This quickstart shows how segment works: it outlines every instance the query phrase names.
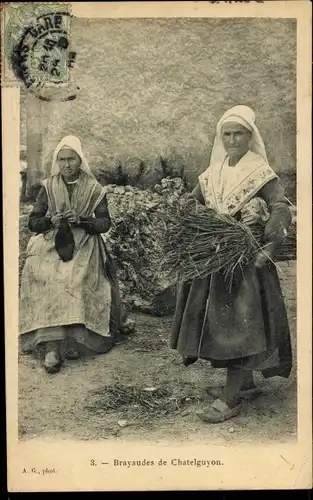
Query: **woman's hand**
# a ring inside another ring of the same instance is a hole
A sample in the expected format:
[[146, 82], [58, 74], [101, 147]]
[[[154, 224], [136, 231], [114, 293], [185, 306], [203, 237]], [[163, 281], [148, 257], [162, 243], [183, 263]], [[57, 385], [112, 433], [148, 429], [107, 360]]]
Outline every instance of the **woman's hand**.
[[58, 213], [56, 214], [55, 215], [51, 217], [51, 222], [54, 227], [58, 228], [60, 226], [60, 222], [63, 217], [63, 215]]
[[251, 225], [257, 224], [260, 220], [260, 216], [258, 214], [254, 214], [245, 212], [243, 212], [240, 220], [241, 222], [248, 226]]
[[254, 262], [254, 266], [257, 268], [262, 268], [268, 261], [273, 259], [274, 248], [274, 244], [268, 244], [264, 250], [261, 250], [257, 253], [256, 258]]
[[241, 221], [246, 225], [252, 225], [266, 222], [269, 219], [270, 215], [266, 202], [260, 197], [256, 197], [251, 199], [248, 203], [245, 204], [241, 211]]
[[78, 224], [80, 221], [80, 219], [78, 215], [72, 210], [67, 210], [63, 215], [63, 217], [67, 219], [70, 223]]

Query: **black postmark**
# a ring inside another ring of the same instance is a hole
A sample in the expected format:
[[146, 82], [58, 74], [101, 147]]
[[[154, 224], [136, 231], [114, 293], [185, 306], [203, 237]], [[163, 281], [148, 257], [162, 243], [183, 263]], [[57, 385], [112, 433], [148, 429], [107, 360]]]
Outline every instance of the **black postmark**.
[[[38, 16], [32, 24], [26, 27], [19, 42], [13, 47], [11, 57], [11, 64], [13, 72], [16, 78], [23, 83], [27, 89], [34, 92], [40, 98], [47, 100], [51, 100], [51, 98], [46, 98], [42, 90], [47, 87], [56, 87], [65, 86], [69, 83], [70, 77], [70, 71], [74, 66], [76, 58], [76, 53], [70, 49], [69, 32], [69, 22], [71, 15], [66, 12], [54, 12]], [[73, 95], [68, 95], [64, 100], [75, 99], [75, 91]]]

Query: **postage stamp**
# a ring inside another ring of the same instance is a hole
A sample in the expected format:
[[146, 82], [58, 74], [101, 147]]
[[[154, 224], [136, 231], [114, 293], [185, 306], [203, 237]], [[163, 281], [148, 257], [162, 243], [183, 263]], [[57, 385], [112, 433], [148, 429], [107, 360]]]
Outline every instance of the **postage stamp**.
[[10, 86], [23, 85], [31, 91], [39, 92], [43, 87], [52, 86], [63, 86], [68, 84], [70, 69], [74, 62], [76, 53], [70, 51], [70, 4], [64, 3], [19, 3], [15, 4], [11, 3], [3, 6], [2, 17], [2, 86]]

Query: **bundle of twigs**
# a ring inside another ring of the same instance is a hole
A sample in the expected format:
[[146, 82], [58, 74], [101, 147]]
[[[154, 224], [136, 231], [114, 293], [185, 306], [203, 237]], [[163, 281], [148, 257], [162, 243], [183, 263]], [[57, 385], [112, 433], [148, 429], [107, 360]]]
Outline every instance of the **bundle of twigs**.
[[[169, 219], [167, 236], [165, 246], [165, 264], [173, 281], [179, 280], [190, 281], [195, 278], [204, 278], [215, 272], [222, 272], [226, 278], [231, 278], [237, 266], [243, 267], [255, 259], [257, 253], [261, 250], [266, 251], [266, 246], [263, 241], [264, 228], [260, 226], [247, 226], [230, 215], [222, 215], [200, 204], [195, 200], [191, 200], [182, 208], [174, 213], [168, 214]], [[274, 261], [291, 260], [296, 259], [296, 233], [294, 224], [282, 243], [279, 250], [274, 257]]]

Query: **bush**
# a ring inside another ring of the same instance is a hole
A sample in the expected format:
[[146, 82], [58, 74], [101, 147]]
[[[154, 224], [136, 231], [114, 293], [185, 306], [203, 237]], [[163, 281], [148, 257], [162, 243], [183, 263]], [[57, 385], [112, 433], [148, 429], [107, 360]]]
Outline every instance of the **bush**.
[[185, 166], [181, 164], [177, 166], [160, 156], [153, 164], [153, 168], [149, 167], [143, 160], [139, 160], [131, 165], [123, 164], [119, 162], [116, 167], [96, 169], [94, 174], [102, 185], [131, 186], [143, 189], [153, 189], [155, 185], [160, 183], [163, 178], [181, 178], [187, 187], [187, 182], [185, 174]]

